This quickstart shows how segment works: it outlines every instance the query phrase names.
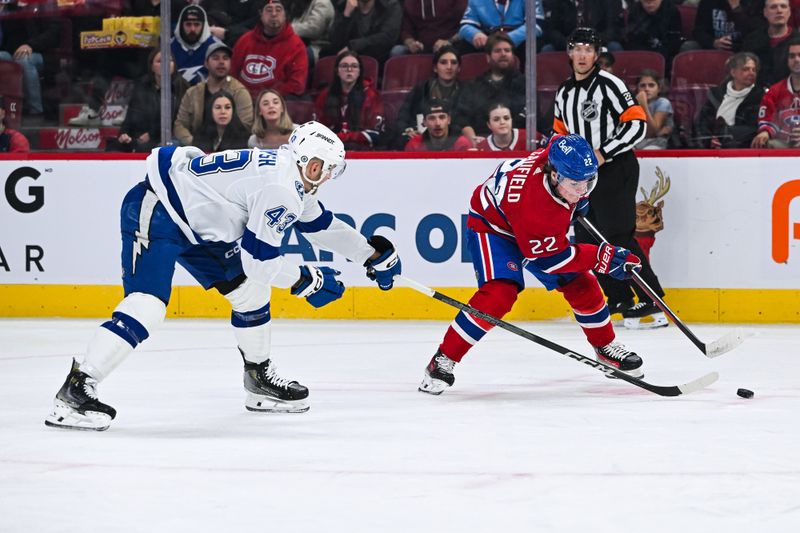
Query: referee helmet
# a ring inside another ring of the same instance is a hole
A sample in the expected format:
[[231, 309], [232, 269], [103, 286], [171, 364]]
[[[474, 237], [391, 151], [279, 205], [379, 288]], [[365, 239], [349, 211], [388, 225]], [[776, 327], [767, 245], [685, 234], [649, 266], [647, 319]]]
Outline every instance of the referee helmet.
[[578, 44], [592, 45], [597, 53], [599, 54], [601, 50], [601, 41], [599, 35], [593, 28], [585, 27], [578, 27], [569, 35], [567, 49], [570, 50]]

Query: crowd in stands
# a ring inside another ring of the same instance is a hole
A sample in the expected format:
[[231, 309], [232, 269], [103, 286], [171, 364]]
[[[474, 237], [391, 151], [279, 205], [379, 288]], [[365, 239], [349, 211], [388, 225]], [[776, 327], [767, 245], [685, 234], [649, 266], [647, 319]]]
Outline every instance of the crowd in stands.
[[[332, 128], [351, 150], [459, 151], [525, 149], [528, 138], [545, 139], [551, 134], [554, 87], [538, 85], [539, 110], [535, 132], [526, 132], [525, 0], [172, 0], [174, 30], [171, 44], [172, 142], [210, 151], [251, 146], [276, 147], [286, 140], [294, 125], [314, 118]], [[647, 116], [647, 136], [636, 149], [693, 148], [800, 147], [800, 0], [536, 0], [535, 31], [538, 56], [562, 54], [566, 65], [567, 38], [576, 27], [592, 27], [600, 34], [604, 48], [597, 65], [623, 78]], [[104, 18], [159, 16], [161, 0], [74, 0], [88, 9], [64, 13], [56, 0], [11, 0], [0, 3], [0, 144], [0, 151], [45, 149], [42, 130], [58, 128], [96, 128], [104, 140], [97, 149], [144, 152], [161, 143], [161, 55], [156, 47], [81, 49], [80, 32], [99, 29]]]

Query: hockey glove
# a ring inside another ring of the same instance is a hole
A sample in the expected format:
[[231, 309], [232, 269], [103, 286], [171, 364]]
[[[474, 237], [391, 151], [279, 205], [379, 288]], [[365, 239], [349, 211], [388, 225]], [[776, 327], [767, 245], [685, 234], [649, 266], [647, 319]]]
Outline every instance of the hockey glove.
[[631, 278], [633, 270], [637, 272], [641, 269], [641, 260], [629, 250], [621, 247], [617, 247], [605, 242], [598, 247], [598, 261], [594, 269], [597, 273], [606, 274], [618, 280], [626, 280]]
[[575, 209], [573, 215], [573, 221], [579, 217], [585, 217], [588, 215], [589, 207], [589, 199], [586, 197], [580, 199], [576, 204]]
[[401, 274], [401, 261], [394, 247], [390, 241], [383, 236], [375, 235], [368, 239], [369, 245], [373, 247], [379, 254], [377, 258], [365, 261], [364, 265], [367, 269], [367, 277], [377, 283], [380, 289], [385, 290], [390, 290], [393, 286], [394, 276]]
[[329, 267], [318, 267], [302, 265], [300, 266], [301, 276], [297, 283], [291, 288], [291, 294], [305, 299], [314, 307], [319, 308], [342, 297], [345, 288], [342, 282], [338, 281], [335, 276], [339, 275], [340, 272]]

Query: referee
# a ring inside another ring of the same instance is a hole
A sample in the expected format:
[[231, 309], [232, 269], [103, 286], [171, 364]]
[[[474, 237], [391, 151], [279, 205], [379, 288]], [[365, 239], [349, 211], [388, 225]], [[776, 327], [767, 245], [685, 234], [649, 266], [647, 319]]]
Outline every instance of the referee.
[[[646, 114], [637, 103], [622, 80], [600, 69], [597, 63], [600, 41], [595, 29], [578, 27], [574, 30], [568, 39], [568, 53], [574, 75], [562, 84], [556, 92], [553, 131], [562, 134], [576, 133], [584, 137], [593, 147], [599, 163], [598, 182], [590, 198], [590, 206], [587, 218], [599, 229], [608, 241], [633, 251], [642, 261], [641, 276], [660, 297], [664, 294], [657, 278], [634, 236], [635, 226], [635, 197], [638, 189], [639, 167], [633, 148], [646, 135]], [[634, 286], [640, 303], [634, 305], [630, 282], [620, 281], [605, 275], [597, 275], [606, 295], [611, 313], [623, 313], [623, 317], [637, 320], [626, 321], [627, 327], [637, 327], [641, 317], [653, 315], [654, 321], [645, 327], [667, 326], [666, 318], [638, 286]], [[580, 225], [575, 224], [577, 242], [594, 242], [590, 234]]]

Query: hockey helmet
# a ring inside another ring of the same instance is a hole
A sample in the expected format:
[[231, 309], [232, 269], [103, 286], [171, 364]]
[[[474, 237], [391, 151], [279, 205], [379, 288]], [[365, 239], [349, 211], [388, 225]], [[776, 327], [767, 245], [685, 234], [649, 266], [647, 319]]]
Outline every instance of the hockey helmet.
[[586, 190], [582, 195], [586, 196], [592, 191], [597, 182], [598, 162], [593, 149], [584, 138], [576, 134], [571, 134], [563, 136], [556, 136], [551, 142], [548, 155], [549, 163], [557, 175], [557, 180], [561, 185], [565, 179], [575, 182], [585, 182]]
[[[335, 178], [342, 174], [346, 166], [344, 145], [335, 133], [321, 123], [314, 121], [309, 121], [299, 126], [292, 132], [288, 143], [294, 158], [302, 173], [304, 178], [316, 188], [323, 182], [329, 179]], [[314, 158], [321, 160], [323, 165], [322, 172], [317, 180], [312, 180], [307, 177], [305, 170], [307, 165]]]
[[601, 51], [601, 41], [599, 35], [593, 28], [585, 27], [576, 27], [568, 38], [567, 49], [570, 50], [578, 44], [583, 44], [592, 45], [598, 55]]

